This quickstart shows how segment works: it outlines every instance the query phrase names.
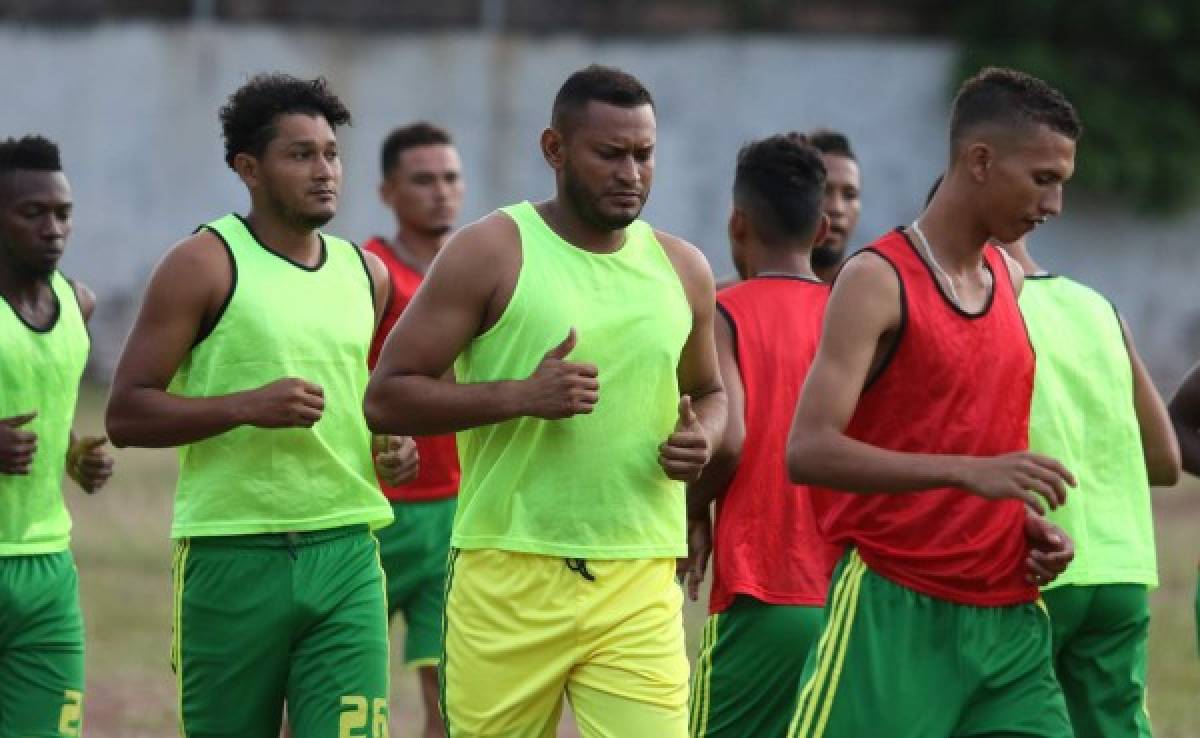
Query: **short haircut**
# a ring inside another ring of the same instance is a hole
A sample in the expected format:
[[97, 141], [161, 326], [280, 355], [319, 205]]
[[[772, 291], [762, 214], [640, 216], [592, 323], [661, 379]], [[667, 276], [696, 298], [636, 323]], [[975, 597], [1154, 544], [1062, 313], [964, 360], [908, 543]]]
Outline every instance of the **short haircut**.
[[10, 138], [0, 141], [0, 174], [21, 170], [56, 172], [62, 171], [59, 148], [56, 143], [40, 135], [27, 135], [20, 138]]
[[826, 171], [819, 151], [809, 143], [802, 133], [791, 133], [772, 136], [746, 144], [738, 153], [734, 187], [734, 201], [751, 219], [760, 237], [767, 246], [779, 246], [814, 234], [821, 218], [826, 176]]
[[448, 132], [442, 128], [424, 121], [420, 121], [394, 129], [385, 139], [382, 146], [381, 157], [382, 173], [386, 178], [398, 164], [400, 154], [410, 149], [422, 146], [435, 145], [452, 145], [453, 141]]
[[553, 102], [551, 120], [552, 126], [561, 133], [567, 134], [589, 102], [595, 101], [625, 108], [634, 108], [649, 104], [653, 109], [654, 103], [649, 92], [635, 76], [615, 68], [593, 64], [570, 75], [560, 88]]
[[963, 136], [979, 125], [991, 124], [1013, 129], [1042, 125], [1073, 140], [1078, 140], [1084, 130], [1075, 109], [1060, 92], [1039, 79], [1025, 73], [1007, 68], [987, 67], [963, 83], [954, 99], [951, 118], [950, 135], [952, 143], [957, 144]]
[[277, 133], [276, 124], [278, 116], [289, 114], [303, 114], [324, 117], [332, 128], [351, 123], [351, 116], [348, 110], [331, 90], [324, 78], [304, 80], [282, 73], [257, 74], [231, 94], [219, 113], [224, 138], [226, 163], [233, 169], [235, 157], [242, 152], [259, 158]]
[[846, 134], [830, 129], [819, 128], [807, 134], [808, 142], [815, 148], [823, 154], [840, 156], [851, 160], [858, 161]]

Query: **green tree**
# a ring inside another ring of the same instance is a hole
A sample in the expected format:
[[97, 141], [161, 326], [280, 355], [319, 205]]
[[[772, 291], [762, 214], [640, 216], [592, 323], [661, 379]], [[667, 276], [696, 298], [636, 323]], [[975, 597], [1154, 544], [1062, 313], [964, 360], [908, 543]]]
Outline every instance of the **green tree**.
[[1192, 0], [981, 0], [961, 3], [955, 13], [956, 32], [962, 46], [958, 69], [964, 79], [986, 65], [1010, 66], [1035, 75], [1058, 87], [1078, 108], [1086, 130], [1078, 150], [1076, 180], [1084, 189], [1129, 203], [1136, 210], [1155, 213], [1179, 212], [1200, 203], [1200, 2]]

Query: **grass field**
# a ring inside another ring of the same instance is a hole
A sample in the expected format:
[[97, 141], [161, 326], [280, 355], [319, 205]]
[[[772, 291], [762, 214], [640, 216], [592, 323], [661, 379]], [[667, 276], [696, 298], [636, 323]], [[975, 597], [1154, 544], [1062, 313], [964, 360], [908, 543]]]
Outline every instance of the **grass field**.
[[[74, 548], [79, 567], [88, 638], [88, 678], [85, 724], [89, 738], [169, 738], [176, 735], [176, 692], [167, 660], [170, 622], [170, 546], [167, 538], [175, 473], [174, 451], [120, 450], [116, 473], [108, 488], [91, 498], [71, 487], [67, 497], [75, 519]], [[1191, 480], [1177, 489], [1158, 491], [1155, 502], [1162, 585], [1153, 595], [1149, 706], [1157, 738], [1194, 738], [1200, 734], [1200, 669], [1192, 611], [1196, 582], [1196, 563], [1200, 553], [1200, 482]], [[420, 710], [414, 677], [397, 669], [393, 679], [392, 738], [408, 738], [418, 735]], [[85, 391], [76, 428], [89, 433], [102, 431], [100, 390]], [[704, 609], [690, 604], [685, 612], [690, 654], [694, 655]], [[574, 735], [568, 721], [562, 735]]]

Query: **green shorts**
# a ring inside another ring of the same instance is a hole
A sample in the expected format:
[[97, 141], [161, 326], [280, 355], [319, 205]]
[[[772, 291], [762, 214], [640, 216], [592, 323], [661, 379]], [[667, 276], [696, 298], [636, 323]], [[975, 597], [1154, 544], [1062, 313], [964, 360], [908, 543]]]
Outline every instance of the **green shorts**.
[[782, 736], [786, 733], [808, 653], [820, 632], [823, 616], [822, 607], [769, 604], [740, 594], [727, 609], [708, 618], [692, 681], [689, 727], [690, 738], [765, 738]]
[[184, 538], [176, 542], [174, 569], [175, 593], [172, 662], [179, 683], [181, 732], [189, 738], [278, 738], [285, 701], [294, 738], [384, 738], [387, 734], [388, 704], [388, 646], [385, 596], [377, 543], [364, 525], [303, 533]]
[[84, 684], [84, 626], [79, 604], [77, 571], [69, 550], [55, 553], [0, 557], [0, 736], [27, 738], [60, 738], [80, 735]]
[[1062, 586], [1042, 592], [1051, 619], [1055, 671], [1063, 690], [1076, 738], [1149, 738], [1152, 734], [1145, 704], [1147, 654], [1150, 614], [1147, 586], [1138, 584], [1110, 584], [1093, 586]]
[[835, 570], [821, 635], [806, 664], [788, 738], [958, 738], [990, 736], [1021, 736], [1027, 738], [1073, 738], [1064, 699], [1052, 667], [1050, 620], [1039, 604], [979, 608], [940, 600], [903, 587], [869, 570], [852, 549]]
[[388, 612], [390, 617], [400, 612], [406, 625], [404, 660], [409, 667], [438, 665], [441, 649], [441, 634], [445, 578], [451, 532], [456, 505], [456, 497], [425, 502], [393, 502], [394, 523], [375, 532], [380, 544], [381, 559], [387, 580]]

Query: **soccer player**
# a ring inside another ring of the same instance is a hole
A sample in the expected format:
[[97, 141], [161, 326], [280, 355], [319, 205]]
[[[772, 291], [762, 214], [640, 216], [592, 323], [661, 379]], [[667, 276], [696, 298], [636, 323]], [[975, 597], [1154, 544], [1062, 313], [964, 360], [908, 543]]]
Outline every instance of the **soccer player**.
[[182, 447], [173, 523], [175, 599], [172, 658], [180, 689], [182, 735], [276, 738], [286, 700], [289, 724], [296, 738], [354, 735], [381, 737], [387, 733], [388, 649], [384, 582], [372, 529], [393, 519], [372, 470], [372, 441], [361, 410], [371, 338], [389, 290], [387, 271], [379, 259], [319, 230], [336, 212], [342, 175], [335, 128], [349, 122], [350, 114], [324, 82], [268, 73], [254, 77], [233, 93], [220, 111], [227, 162], [250, 192], [249, 215], [232, 214], [212, 221], [172, 248], [157, 267], [117, 368], [106, 418], [110, 436], [119, 446]]
[[830, 222], [827, 234], [820, 244], [812, 250], [812, 266], [819, 279], [830, 284], [846, 261], [849, 243], [857, 225], [861, 209], [861, 181], [858, 163], [848, 138], [842, 133], [827, 129], [817, 129], [808, 134], [808, 141], [821, 152], [826, 172], [826, 180], [823, 210]]
[[[394, 487], [384, 484], [383, 491], [391, 502], [396, 523], [378, 531], [382, 563], [387, 577], [389, 617], [400, 611], [406, 626], [404, 662], [417, 670], [425, 711], [424, 738], [440, 738], [444, 733], [438, 710], [437, 666], [441, 645], [442, 606], [447, 557], [460, 475], [453, 434], [416, 438], [420, 467], [418, 478], [407, 484]], [[386, 336], [413, 297], [432, 260], [448, 239], [461, 207], [464, 189], [459, 155], [446, 130], [421, 122], [395, 129], [385, 140], [382, 149], [383, 181], [380, 188], [381, 200], [393, 211], [398, 228], [393, 238], [372, 237], [363, 247], [386, 263], [393, 289], [389, 306], [372, 343], [370, 363], [374, 367]]]
[[820, 538], [806, 493], [786, 478], [785, 447], [795, 405], [817, 345], [828, 287], [816, 278], [809, 259], [816, 243], [823, 243], [830, 222], [822, 213], [823, 194], [827, 189], [821, 154], [799, 134], [773, 136], [747, 145], [738, 154], [729, 231], [733, 260], [744, 281], [718, 293], [715, 335], [722, 380], [728, 400], [726, 430], [701, 478], [689, 486], [689, 592], [695, 600], [709, 546], [694, 547], [707, 536], [710, 502], [716, 499], [715, 544], [710, 611], [692, 685], [690, 735], [714, 738], [781, 738], [786, 732], [805, 659], [819, 631], [829, 577], [843, 549]]
[[[442, 676], [443, 712], [450, 738], [481, 736], [553, 736], [565, 692], [584, 736], [648, 736], [678, 738], [687, 734], [687, 667], [681, 619], [682, 594], [674, 578], [676, 559], [686, 556], [684, 485], [698, 476], [724, 426], [725, 404], [713, 342], [714, 283], [706, 261], [697, 248], [638, 219], [653, 178], [656, 130], [652, 97], [637, 79], [616, 69], [592, 65], [569, 76], [555, 98], [550, 126], [541, 134], [542, 153], [555, 174], [555, 196], [546, 202], [513, 204], [467, 226], [450, 239], [386, 343], [366, 396], [367, 419], [376, 432], [423, 434], [458, 431], [462, 478], [448, 577]], [[440, 380], [455, 360], [456, 384]]]
[[[1169, 412], [1175, 428], [1180, 446], [1183, 469], [1193, 475], [1200, 476], [1200, 363], [1191, 369], [1169, 404]], [[1200, 573], [1198, 573], [1198, 582], [1195, 603], [1195, 617], [1197, 636], [1197, 646], [1200, 651]]]
[[72, 429], [78, 390], [90, 347], [86, 325], [96, 305], [93, 293], [83, 284], [69, 280], [57, 269], [70, 233], [73, 203], [57, 145], [39, 135], [0, 141], [0, 331], [0, 736], [57, 737], [80, 736], [84, 687], [84, 628], [79, 602], [77, 572], [69, 547], [70, 518], [61, 494], [64, 472], [90, 494], [102, 488], [112, 474], [113, 460], [104, 449], [104, 437], [76, 437]]
[[1030, 510], [1061, 505], [1073, 477], [1058, 461], [1028, 451], [1027, 432], [1035, 362], [1017, 302], [1023, 272], [988, 241], [1013, 242], [1061, 209], [1063, 186], [1073, 172], [1075, 143], [1082, 130], [1073, 107], [1046, 83], [1014, 70], [989, 68], [963, 83], [952, 108], [949, 171], [928, 208], [910, 227], [887, 234], [847, 262], [832, 290], [818, 350], [798, 405], [787, 454], [792, 480], [808, 485], [819, 526], [827, 539], [851, 547], [833, 575], [820, 642], [808, 658], [788, 736], [837, 738], [869, 735], [881, 738], [1015, 735], [1063, 738], [1072, 735], [1064, 700], [1052, 668], [1050, 621], [1037, 603], [1039, 585], [1061, 571], [1072, 554], [1069, 537]]
[[1026, 279], [1019, 301], [1037, 358], [1029, 435], [1030, 449], [1059, 459], [1075, 473], [1079, 486], [1064, 505], [1048, 515], [1076, 541], [1076, 559], [1041, 594], [1051, 617], [1055, 670], [1064, 693], [1076, 738], [1150, 737], [1151, 730], [1144, 706], [1149, 615], [1148, 589], [1158, 585], [1149, 485], [1175, 485], [1180, 473], [1180, 452], [1167, 410], [1135, 348], [1126, 325], [1106, 298], [1072, 279], [1046, 272], [1031, 258], [1024, 238], [1002, 247], [1023, 267]]

